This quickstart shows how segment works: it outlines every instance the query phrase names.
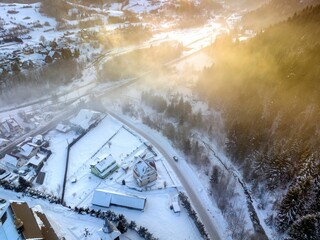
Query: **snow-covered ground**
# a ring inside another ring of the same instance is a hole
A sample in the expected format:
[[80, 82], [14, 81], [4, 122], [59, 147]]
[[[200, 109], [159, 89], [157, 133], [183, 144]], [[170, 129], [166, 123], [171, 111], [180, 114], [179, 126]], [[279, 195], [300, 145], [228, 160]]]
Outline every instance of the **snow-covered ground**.
[[[29, 32], [21, 36], [23, 43], [18, 43], [14, 42], [6, 43], [0, 45], [0, 58], [1, 58], [14, 51], [18, 50], [22, 51], [25, 47], [39, 44], [40, 40], [40, 36], [44, 36], [47, 41], [51, 41], [60, 37], [63, 36], [63, 32], [58, 32], [54, 30], [57, 24], [56, 20], [43, 15], [39, 11], [40, 3], [26, 4], [14, 3], [16, 4], [10, 4], [0, 3], [0, 10], [1, 14], [0, 19], [4, 24], [3, 26], [4, 32], [21, 25], [27, 28]], [[34, 63], [38, 61], [43, 61], [44, 57], [40, 54], [29, 54], [31, 55], [21, 54], [21, 62], [28, 60], [32, 60]], [[43, 27], [33, 27], [33, 24], [41, 24]], [[12, 14], [8, 13], [11, 11], [15, 11], [18, 13]]]
[[[65, 200], [66, 204], [71, 206], [94, 207], [91, 203], [93, 193], [96, 188], [112, 190], [119, 192], [143, 196], [147, 198], [147, 202], [144, 212], [111, 206], [110, 210], [124, 214], [128, 220], [134, 220], [139, 225], [147, 227], [154, 235], [160, 239], [200, 239], [200, 235], [194, 224], [187, 214], [186, 210], [182, 208], [180, 213], [175, 213], [170, 209], [170, 205], [173, 199], [177, 199], [178, 190], [181, 186], [174, 173], [163, 157], [157, 152], [155, 159], [158, 174], [158, 178], [155, 183], [151, 183], [146, 187], [139, 188], [132, 175], [132, 170], [135, 158], [147, 150], [146, 141], [140, 136], [109, 115], [107, 115], [98, 125], [90, 131], [72, 147], [70, 153], [68, 173], [67, 178]], [[51, 149], [53, 153], [41, 171], [46, 172], [45, 180], [43, 185], [37, 185], [37, 189], [56, 195], [60, 195], [62, 190], [63, 181], [66, 158], [67, 144], [75, 137], [75, 133], [71, 131], [65, 134], [52, 130], [46, 136], [50, 141]], [[117, 162], [120, 167], [117, 171], [105, 179], [101, 179], [92, 174], [90, 170], [90, 165], [95, 164], [97, 158], [105, 156], [111, 154]], [[75, 231], [76, 237], [80, 227], [74, 226], [75, 230], [71, 225], [67, 232]], [[125, 164], [130, 168], [126, 171], [121, 168]], [[126, 185], [122, 185], [122, 180], [125, 180]], [[76, 182], [72, 181], [76, 178]], [[60, 221], [56, 224], [61, 224]]]

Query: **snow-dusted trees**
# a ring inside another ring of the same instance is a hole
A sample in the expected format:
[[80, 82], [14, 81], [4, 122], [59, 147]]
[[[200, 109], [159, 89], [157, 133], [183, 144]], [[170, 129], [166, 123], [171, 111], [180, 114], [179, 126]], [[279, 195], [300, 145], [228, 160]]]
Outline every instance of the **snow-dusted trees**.
[[291, 227], [288, 234], [289, 236], [289, 240], [306, 240], [304, 239], [312, 240], [316, 240], [320, 239], [320, 213], [315, 213], [317, 214], [313, 214], [307, 215], [303, 217], [294, 223]]
[[300, 179], [290, 188], [280, 204], [279, 210], [275, 220], [276, 225], [279, 231], [286, 231], [298, 221], [309, 214], [320, 214], [320, 199], [319, 201], [320, 193], [320, 177], [313, 177], [309, 175], [304, 177]]

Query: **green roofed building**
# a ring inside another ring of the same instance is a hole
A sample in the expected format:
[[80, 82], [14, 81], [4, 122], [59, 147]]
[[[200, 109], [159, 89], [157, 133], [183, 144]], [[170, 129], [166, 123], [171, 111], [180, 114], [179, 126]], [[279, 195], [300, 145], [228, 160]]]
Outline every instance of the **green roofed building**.
[[92, 173], [100, 178], [104, 179], [118, 169], [118, 166], [115, 160], [112, 156], [111, 153], [110, 155], [106, 157], [100, 161], [95, 165], [91, 165], [91, 171]]

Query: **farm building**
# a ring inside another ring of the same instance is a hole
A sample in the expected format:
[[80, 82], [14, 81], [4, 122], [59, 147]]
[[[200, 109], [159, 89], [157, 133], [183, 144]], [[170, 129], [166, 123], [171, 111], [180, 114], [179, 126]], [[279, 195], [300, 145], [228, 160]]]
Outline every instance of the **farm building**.
[[147, 198], [138, 196], [120, 193], [101, 189], [96, 189], [93, 196], [92, 203], [94, 205], [100, 206], [103, 207], [110, 207], [110, 205], [112, 205], [130, 208], [139, 210], [143, 210], [145, 206], [146, 200], [146, 199]]
[[115, 160], [112, 156], [111, 154], [100, 161], [95, 165], [91, 165], [91, 171], [92, 173], [100, 178], [104, 179], [118, 169], [118, 166]]

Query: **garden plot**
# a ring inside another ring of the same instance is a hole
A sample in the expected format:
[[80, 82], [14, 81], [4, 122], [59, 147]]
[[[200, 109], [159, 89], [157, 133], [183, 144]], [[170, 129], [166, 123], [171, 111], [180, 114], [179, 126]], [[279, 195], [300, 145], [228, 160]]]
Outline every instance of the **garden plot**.
[[59, 132], [55, 130], [51, 130], [44, 138], [49, 139], [50, 144], [50, 148], [53, 154], [48, 158], [43, 167], [41, 171], [45, 173], [44, 183], [41, 185], [34, 183], [35, 187], [40, 190], [52, 194], [56, 196], [61, 196], [66, 162], [67, 151], [68, 141], [69, 143], [76, 137], [76, 133], [71, 131], [71, 132], [64, 134]]

